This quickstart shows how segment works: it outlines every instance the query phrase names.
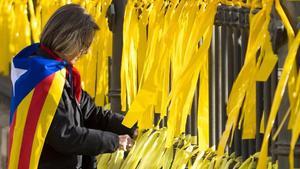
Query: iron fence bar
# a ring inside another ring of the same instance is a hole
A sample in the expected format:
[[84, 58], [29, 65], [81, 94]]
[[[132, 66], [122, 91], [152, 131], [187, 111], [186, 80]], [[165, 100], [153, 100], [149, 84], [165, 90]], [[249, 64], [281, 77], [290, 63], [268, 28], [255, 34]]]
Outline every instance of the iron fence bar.
[[187, 117], [186, 123], [186, 127], [185, 134], [187, 135], [191, 135], [191, 117], [190, 113]]
[[263, 113], [264, 104], [263, 93], [263, 84], [262, 82], [258, 82], [256, 86], [257, 88], [256, 102], [257, 106], [256, 107], [256, 114], [257, 118], [256, 123], [256, 132], [255, 147], [255, 151], [258, 152], [260, 151], [262, 143], [263, 136], [260, 132], [260, 126]]
[[[277, 65], [271, 75], [270, 80], [271, 85], [270, 83], [271, 86], [270, 91], [271, 101], [273, 104], [273, 101], [277, 85], [278, 78], [276, 69], [277, 71], [278, 66]], [[272, 158], [273, 163], [274, 161], [275, 163], [278, 158], [277, 155], [273, 150], [274, 150], [278, 147], [277, 146], [275, 141], [271, 141], [271, 149], [270, 147], [272, 154], [271, 152]], [[278, 127], [278, 116], [277, 116], [274, 123], [271, 135], [273, 136], [276, 131]]]
[[112, 76], [111, 80], [111, 84], [109, 87], [109, 95], [111, 103], [111, 108], [113, 112], [121, 112], [121, 105], [120, 90], [121, 86], [120, 77], [120, 73], [122, 56], [123, 40], [123, 27], [125, 8], [127, 1], [128, 0], [113, 0], [109, 10], [108, 9], [110, 15], [111, 21], [111, 29], [113, 33], [113, 37], [112, 56], [112, 63], [111, 76]]
[[[229, 40], [231, 41], [228, 43], [232, 45], [228, 48], [229, 52], [231, 47], [233, 49], [232, 54], [228, 53], [228, 55], [232, 55], [231, 61], [233, 65], [232, 73], [233, 79], [231, 87], [232, 87], [233, 84], [238, 75], [238, 73], [240, 69], [240, 62], [239, 60], [241, 56], [240, 51], [240, 47], [238, 42], [237, 42], [239, 34], [239, 30], [236, 28], [231, 25], [233, 24], [229, 24], [228, 31]], [[244, 153], [243, 146], [241, 138], [241, 131], [238, 129], [237, 128], [234, 134], [234, 150], [238, 156], [243, 156], [243, 151]], [[231, 22], [232, 18], [231, 11], [232, 10], [228, 8], [227, 11], [228, 18], [228, 22]]]
[[198, 78], [197, 86], [193, 100], [191, 114], [191, 130], [192, 142], [193, 144], [197, 144], [197, 138], [198, 134], [197, 129], [197, 121], [198, 121], [197, 117], [198, 103], [199, 84], [199, 80]]
[[213, 31], [212, 39], [210, 48], [209, 67], [209, 109], [209, 132], [210, 130], [209, 137], [209, 141], [210, 147], [216, 145], [215, 134], [216, 136], [216, 130], [215, 132], [216, 126], [216, 107], [215, 109], [216, 101], [215, 97], [216, 79], [215, 80], [216, 73], [215, 69], [216, 63], [215, 65], [216, 60], [215, 49], [216, 44], [215, 39], [215, 31]]
[[223, 104], [222, 99], [223, 92], [222, 81], [222, 54], [221, 47], [222, 47], [220, 30], [220, 26], [216, 26], [214, 27], [215, 35], [215, 65], [215, 70], [216, 74], [215, 78], [216, 82], [215, 90], [216, 108], [216, 123], [217, 121], [216, 128], [216, 132], [215, 139], [218, 143], [218, 139], [221, 137], [222, 131], [222, 114], [223, 110], [222, 110], [224, 102]]

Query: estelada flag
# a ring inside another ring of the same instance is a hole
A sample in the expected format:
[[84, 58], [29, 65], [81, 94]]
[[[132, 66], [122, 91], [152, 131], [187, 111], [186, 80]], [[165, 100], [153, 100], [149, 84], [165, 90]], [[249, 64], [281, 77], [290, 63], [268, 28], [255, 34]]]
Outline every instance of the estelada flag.
[[28, 47], [27, 47], [14, 57], [12, 61], [11, 74], [11, 78], [13, 87], [11, 104], [10, 117], [9, 146], [8, 167], [10, 169], [37, 169], [38, 167], [39, 160], [43, 147], [47, 133], [52, 121], [61, 98], [63, 89], [65, 82], [66, 70], [65, 68], [67, 63], [63, 61], [59, 61], [41, 56], [35, 54], [40, 46], [39, 44], [34, 44]]

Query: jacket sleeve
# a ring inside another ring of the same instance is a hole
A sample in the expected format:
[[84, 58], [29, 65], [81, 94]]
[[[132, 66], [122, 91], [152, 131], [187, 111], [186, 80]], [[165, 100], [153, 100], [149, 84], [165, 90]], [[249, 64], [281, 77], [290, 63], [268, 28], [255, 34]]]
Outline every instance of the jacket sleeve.
[[109, 153], [114, 152], [118, 148], [119, 144], [119, 140], [118, 135], [110, 132], [98, 130], [75, 126], [71, 118], [72, 114], [67, 112], [67, 110], [62, 100], [61, 100], [48, 132], [46, 140], [46, 143], [53, 147], [57, 151], [63, 153], [67, 153], [87, 155], [95, 155], [103, 153]]
[[130, 129], [121, 124], [124, 117], [124, 116], [120, 114], [114, 113], [113, 114], [111, 110], [105, 110], [101, 107], [96, 106], [94, 102], [87, 92], [83, 91], [82, 90], [82, 95], [80, 107], [84, 117], [84, 125], [89, 128], [98, 129], [106, 131], [109, 131], [120, 135], [123, 134], [127, 134], [131, 136], [132, 137], [134, 133], [135, 127], [134, 127]]

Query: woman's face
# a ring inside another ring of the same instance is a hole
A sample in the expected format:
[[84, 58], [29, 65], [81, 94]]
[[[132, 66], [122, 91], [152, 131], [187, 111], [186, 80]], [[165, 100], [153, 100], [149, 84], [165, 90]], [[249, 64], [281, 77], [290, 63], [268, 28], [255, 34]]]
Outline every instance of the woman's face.
[[81, 57], [80, 53], [73, 55], [65, 55], [59, 52], [54, 52], [61, 58], [62, 58], [68, 62], [68, 63], [75, 64], [77, 60]]
[[78, 59], [84, 55], [86, 55], [88, 53], [88, 49], [86, 50], [79, 50], [81, 51], [72, 56], [66, 56], [65, 58], [69, 63], [74, 64], [75, 64]]
[[66, 60], [70, 63], [73, 64], [75, 64], [77, 60], [81, 57], [80, 53], [77, 54], [73, 56], [66, 56], [65, 59]]

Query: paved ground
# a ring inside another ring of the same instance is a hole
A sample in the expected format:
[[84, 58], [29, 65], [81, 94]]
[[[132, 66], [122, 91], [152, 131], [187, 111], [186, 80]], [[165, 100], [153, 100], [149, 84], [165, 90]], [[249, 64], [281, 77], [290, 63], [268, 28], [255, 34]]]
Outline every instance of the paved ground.
[[10, 101], [9, 96], [8, 96], [11, 90], [10, 87], [9, 82], [7, 79], [0, 77], [0, 169], [3, 168], [3, 169], [8, 167], [6, 167], [7, 155], [7, 140], [8, 132], [9, 114], [9, 105]]
[[6, 104], [2, 102], [1, 101], [0, 99], [0, 126], [6, 126], [8, 125], [9, 113], [9, 105]]
[[0, 96], [0, 168], [6, 168], [7, 150], [7, 138], [8, 130], [9, 112], [9, 99], [5, 98]]
[[11, 87], [9, 78], [7, 77], [0, 76], [0, 127], [3, 126], [7, 126], [8, 124], [9, 112], [10, 96], [9, 96], [11, 92]]

